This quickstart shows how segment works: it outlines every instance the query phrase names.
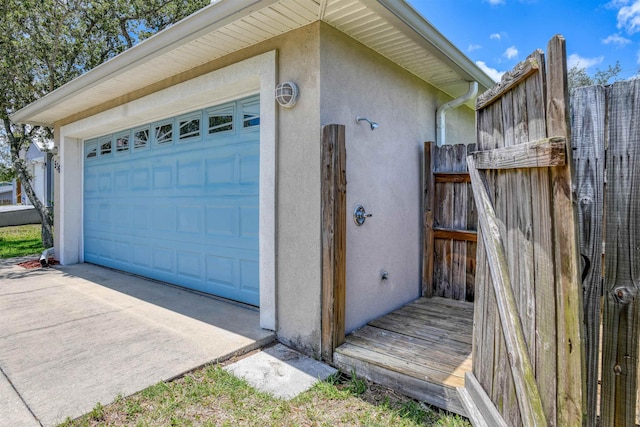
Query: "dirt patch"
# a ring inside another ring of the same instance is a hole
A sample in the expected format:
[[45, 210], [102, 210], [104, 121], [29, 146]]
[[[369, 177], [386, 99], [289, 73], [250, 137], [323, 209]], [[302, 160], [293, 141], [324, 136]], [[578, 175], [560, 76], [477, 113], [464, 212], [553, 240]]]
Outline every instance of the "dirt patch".
[[[38, 259], [27, 261], [17, 264], [17, 265], [26, 269], [28, 269], [43, 268], [40, 262], [39, 257]], [[60, 263], [53, 258], [54, 257], [50, 257], [48, 261], [48, 266], [58, 265]]]

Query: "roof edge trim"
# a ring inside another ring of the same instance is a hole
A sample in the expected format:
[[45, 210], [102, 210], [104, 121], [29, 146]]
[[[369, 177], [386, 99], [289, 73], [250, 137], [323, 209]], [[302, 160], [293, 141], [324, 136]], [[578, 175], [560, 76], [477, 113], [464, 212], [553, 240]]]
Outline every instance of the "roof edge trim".
[[419, 35], [439, 53], [440, 58], [470, 81], [475, 81], [486, 90], [494, 86], [495, 82], [483, 71], [442, 34], [424, 17], [405, 1], [391, 0], [377, 0], [377, 2], [397, 18]]
[[[118, 74], [136, 66], [140, 63], [159, 56], [172, 49], [177, 45], [186, 43], [198, 37], [205, 32], [209, 32], [213, 28], [226, 25], [230, 21], [234, 21], [244, 16], [277, 2], [279, 0], [237, 0], [232, 2], [223, 0], [209, 5], [156, 34], [72, 80], [28, 105], [10, 115], [11, 121], [15, 123], [33, 123], [28, 119], [78, 92], [89, 88], [100, 83], [114, 74]], [[50, 126], [54, 123], [38, 123], [38, 125]]]

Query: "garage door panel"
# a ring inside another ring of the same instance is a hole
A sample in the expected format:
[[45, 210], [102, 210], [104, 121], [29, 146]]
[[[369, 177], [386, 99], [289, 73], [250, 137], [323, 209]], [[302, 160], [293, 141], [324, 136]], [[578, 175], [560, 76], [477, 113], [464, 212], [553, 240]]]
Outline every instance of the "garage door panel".
[[[100, 151], [91, 151], [100, 144], [90, 140], [85, 147], [84, 217], [85, 247], [85, 260], [99, 264], [248, 303], [259, 305], [258, 199], [259, 193], [259, 131], [227, 133], [218, 137], [214, 134], [178, 143], [155, 144], [153, 140], [143, 150], [112, 153], [103, 156]], [[242, 117], [242, 108], [234, 102], [238, 117]], [[97, 139], [107, 141], [114, 136]]]
[[173, 165], [164, 165], [160, 166], [153, 166], [153, 188], [157, 190], [163, 190], [171, 188], [175, 185], [173, 179], [174, 176]]

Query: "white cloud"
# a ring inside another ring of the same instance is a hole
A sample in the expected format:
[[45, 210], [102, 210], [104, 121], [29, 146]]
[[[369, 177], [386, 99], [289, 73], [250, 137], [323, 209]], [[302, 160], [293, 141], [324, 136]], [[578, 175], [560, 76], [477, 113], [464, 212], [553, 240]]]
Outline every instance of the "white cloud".
[[494, 33], [490, 35], [490, 39], [495, 40], [501, 40], [501, 35], [498, 33]]
[[467, 49], [468, 52], [471, 52], [482, 48], [482, 46], [478, 44], [471, 44], [473, 45], [469, 45]]
[[491, 5], [495, 5], [504, 4], [505, 2], [505, 0], [487, 0]]
[[476, 61], [476, 65], [482, 70], [491, 78], [496, 82], [499, 82], [505, 72], [503, 71], [499, 71], [495, 69], [490, 67], [483, 61]]
[[629, 2], [629, 0], [613, 0], [604, 5], [606, 8], [613, 9], [617, 9], [628, 4]]
[[601, 56], [592, 58], [584, 58], [577, 54], [570, 54], [567, 60], [567, 65], [569, 69], [573, 68], [575, 66], [586, 69], [602, 63], [605, 57]]
[[631, 43], [631, 40], [621, 36], [618, 34], [613, 34], [602, 40], [603, 45], [604, 44], [612, 44], [620, 46], [623, 46], [627, 44]]
[[518, 55], [518, 49], [514, 46], [510, 46], [512, 47], [507, 48], [503, 55], [505, 57], [508, 59], [512, 59], [517, 57]]
[[640, 31], [640, 0], [633, 0], [632, 4], [627, 4], [621, 7], [618, 12], [617, 17], [618, 22], [616, 26], [620, 29], [625, 29], [628, 34], [632, 34], [636, 33]]

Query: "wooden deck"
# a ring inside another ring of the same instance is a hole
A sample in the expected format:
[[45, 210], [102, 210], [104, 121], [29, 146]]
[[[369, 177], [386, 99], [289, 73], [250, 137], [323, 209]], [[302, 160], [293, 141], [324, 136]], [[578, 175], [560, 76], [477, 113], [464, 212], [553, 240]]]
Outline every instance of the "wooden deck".
[[355, 370], [356, 374], [430, 404], [462, 415], [466, 415], [455, 388], [464, 386], [464, 376], [471, 368], [473, 313], [473, 303], [435, 297], [431, 298], [421, 298], [391, 313], [370, 322], [346, 337], [346, 342], [335, 350], [333, 361], [343, 371], [349, 373]]

